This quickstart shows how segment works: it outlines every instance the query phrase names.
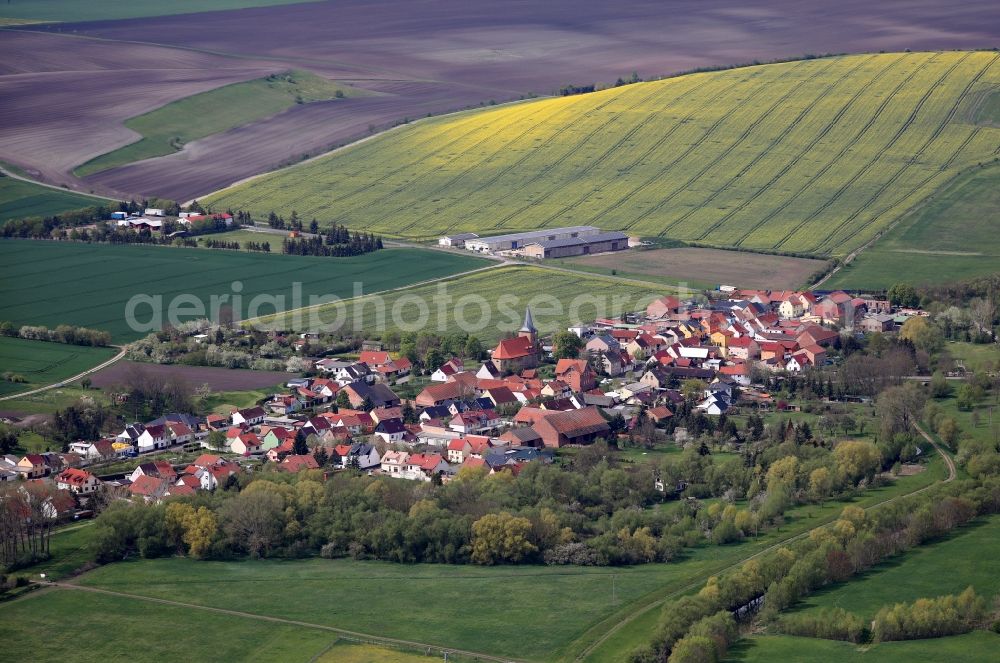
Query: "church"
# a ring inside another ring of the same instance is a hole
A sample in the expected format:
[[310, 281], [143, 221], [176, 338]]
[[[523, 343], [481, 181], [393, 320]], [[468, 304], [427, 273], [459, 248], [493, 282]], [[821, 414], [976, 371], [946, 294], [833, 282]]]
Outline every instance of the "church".
[[538, 344], [537, 331], [534, 325], [530, 309], [526, 307], [524, 322], [515, 337], [502, 340], [494, 350], [492, 354], [492, 362], [498, 371], [502, 374], [518, 373], [523, 370], [536, 367], [539, 362], [540, 349]]

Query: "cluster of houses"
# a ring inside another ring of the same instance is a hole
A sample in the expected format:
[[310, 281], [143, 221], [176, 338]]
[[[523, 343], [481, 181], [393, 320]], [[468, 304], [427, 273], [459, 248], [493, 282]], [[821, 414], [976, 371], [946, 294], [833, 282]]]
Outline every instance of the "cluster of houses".
[[667, 421], [690, 394], [692, 381], [698, 391], [695, 407], [709, 415], [720, 415], [739, 405], [770, 407], [770, 396], [752, 383], [751, 373], [798, 372], [827, 363], [827, 351], [840, 342], [841, 331], [890, 331], [899, 322], [886, 301], [852, 297], [842, 292], [783, 292], [729, 289], [722, 297], [699, 303], [667, 295], [651, 302], [643, 312], [570, 328], [583, 342], [581, 356], [548, 363], [529, 309], [519, 330], [493, 347], [488, 360], [470, 365], [455, 356], [436, 369], [420, 392], [405, 402], [391, 388], [414, 370], [410, 362], [379, 349], [365, 349], [357, 359], [316, 359], [314, 377], [289, 379], [284, 390], [258, 405], [204, 418], [175, 412], [145, 423], [130, 424], [114, 437], [72, 444], [68, 454], [36, 454], [0, 459], [0, 478], [53, 479], [59, 489], [76, 496], [90, 495], [102, 485], [101, 479], [84, 469], [89, 464], [190, 445], [214, 448], [183, 467], [161, 461], [141, 462], [130, 474], [103, 482], [120, 493], [151, 501], [213, 489], [238, 479], [244, 469], [239, 457], [264, 459], [282, 471], [350, 469], [407, 480], [448, 481], [465, 467], [517, 474], [527, 462], [552, 462], [556, 448], [586, 444], [611, 435], [614, 420], [636, 427], [641, 409], [656, 424]]
[[[142, 214], [122, 212], [112, 212], [110, 221], [120, 228], [126, 228], [138, 231], [145, 230], [158, 232], [163, 230], [165, 213], [164, 209], [146, 208]], [[188, 212], [181, 212], [177, 222], [180, 226], [187, 226], [200, 221], [223, 221], [227, 226], [231, 226], [234, 220], [232, 215], [228, 213], [218, 213], [208, 214]]]

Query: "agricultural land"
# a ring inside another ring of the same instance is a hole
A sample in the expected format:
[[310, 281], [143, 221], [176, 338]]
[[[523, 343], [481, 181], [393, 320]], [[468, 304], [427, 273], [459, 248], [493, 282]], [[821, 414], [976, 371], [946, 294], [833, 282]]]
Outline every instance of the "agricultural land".
[[9, 220], [37, 216], [47, 216], [71, 210], [97, 205], [106, 204], [107, 200], [40, 185], [12, 177], [0, 176], [0, 225]]
[[[396, 288], [490, 265], [486, 260], [458, 254], [429, 253], [422, 249], [389, 249], [362, 256], [336, 259], [158, 247], [95, 245], [38, 241], [9, 240], [0, 243], [0, 319], [22, 324], [39, 324], [53, 327], [64, 323], [106, 330], [119, 340], [134, 340], [146, 333], [131, 331], [124, 318], [127, 302], [135, 295], [162, 296], [166, 303], [177, 294], [193, 294], [208, 307], [211, 295], [238, 294], [231, 287], [237, 281], [246, 305], [258, 294], [285, 297], [285, 308], [293, 307], [293, 283], [300, 284], [304, 306], [310, 295], [353, 297], [355, 283], [362, 284], [364, 292], [371, 293]], [[260, 313], [275, 309], [262, 304]]]
[[681, 247], [596, 255], [570, 260], [567, 266], [609, 275], [634, 275], [675, 283], [687, 282], [690, 287], [704, 287], [712, 289], [721, 284], [748, 287], [763, 287], [793, 289], [807, 284], [812, 276], [828, 267], [825, 261], [748, 252], [736, 253], [714, 249]]
[[844, 256], [887, 228], [962, 169], [996, 157], [1000, 129], [960, 122], [965, 99], [1000, 82], [1000, 56], [991, 52], [927, 52], [827, 58], [701, 74], [430, 120], [333, 155], [229, 189], [208, 199], [214, 206], [244, 209], [263, 217], [272, 209], [288, 209], [393, 236], [424, 238], [457, 231], [498, 232], [582, 224], [717, 246], [816, 255]]
[[526, 306], [531, 306], [539, 332], [548, 333], [597, 318], [614, 317], [626, 312], [644, 308], [648, 302], [663, 295], [664, 287], [654, 284], [537, 267], [505, 266], [397, 291], [381, 297], [378, 302], [368, 297], [316, 308], [313, 314], [299, 318], [310, 323], [297, 322], [293, 316], [265, 316], [255, 322], [266, 328], [299, 330], [311, 328], [307, 324], [329, 325], [339, 323], [346, 329], [372, 330], [387, 326], [378, 320], [382, 317], [390, 327], [402, 331], [426, 330], [441, 334], [466, 331], [485, 341], [495, 341], [520, 327]]
[[12, 0], [0, 8], [0, 25], [4, 19], [34, 23], [108, 20], [232, 10], [273, 5], [285, 5], [306, 2], [311, 0], [172, 0], [166, 3], [159, 0], [131, 0], [124, 2], [113, 0], [93, 0], [83, 3], [73, 0]]
[[898, 225], [831, 278], [823, 287], [888, 288], [894, 283], [931, 284], [956, 281], [995, 271], [1000, 263], [1000, 226], [997, 221], [1000, 210], [1000, 165], [990, 165], [961, 175], [937, 192], [924, 204], [903, 218]]
[[125, 122], [126, 127], [141, 135], [141, 140], [95, 158], [75, 169], [74, 174], [81, 177], [129, 163], [173, 153], [182, 149], [187, 143], [271, 116], [288, 109], [295, 105], [345, 98], [354, 92], [348, 87], [339, 85], [311, 73], [300, 71], [289, 71], [250, 81], [229, 85], [183, 99]]
[[5, 374], [9, 373], [17, 377], [16, 381], [6, 378], [0, 381], [0, 397], [54, 383], [81, 373], [113, 357], [118, 350], [110, 348], [69, 345], [52, 342], [6, 337], [0, 337], [0, 368]]
[[[384, 0], [375, 12], [367, 0], [289, 4], [214, 1], [163, 3], [101, 3], [93, 12], [67, 0], [40, 3], [18, 0], [3, 7], [9, 16], [80, 22], [6, 30], [0, 48], [0, 158], [40, 172], [46, 181], [127, 197], [152, 196], [186, 201], [245, 178], [297, 161], [415, 118], [557, 92], [564, 85], [610, 84], [635, 72], [647, 79], [699, 68], [829, 53], [995, 47], [996, 11], [991, 0], [966, 0], [961, 12], [936, 3], [873, 6], [861, 0], [846, 0], [835, 7], [776, 0], [750, 8], [737, 0], [711, 3], [684, 2], [667, 13], [660, 2], [637, 2], [615, 7], [595, 0], [555, 0], [542, 4], [496, 4], [450, 0], [427, 3]], [[187, 144], [181, 152], [97, 173], [82, 181], [72, 176], [74, 167], [136, 140], [124, 121], [193, 94], [291, 69], [301, 69], [375, 93], [341, 103], [297, 105], [286, 112]], [[125, 10], [144, 15], [200, 8], [210, 13], [112, 20]], [[253, 4], [274, 4], [235, 11], [211, 11]]]

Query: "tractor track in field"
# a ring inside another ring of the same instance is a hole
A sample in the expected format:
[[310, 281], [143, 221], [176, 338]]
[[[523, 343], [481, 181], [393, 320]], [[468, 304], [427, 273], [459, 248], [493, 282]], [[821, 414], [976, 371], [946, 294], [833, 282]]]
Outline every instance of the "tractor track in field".
[[797, 232], [819, 217], [824, 212], [836, 204], [844, 193], [852, 188], [854, 184], [873, 168], [885, 154], [889, 150], [903, 137], [915, 121], [917, 116], [927, 101], [940, 84], [945, 80], [964, 62], [970, 57], [971, 53], [967, 53], [943, 72], [933, 84], [929, 85], [924, 93], [914, 106], [907, 118], [883, 147], [876, 152], [874, 157], [862, 167], [830, 197], [776, 244], [772, 248], [780, 250]]
[[[771, 118], [774, 112], [799, 91], [799, 85], [793, 85], [790, 89], [777, 99], [768, 107], [738, 136], [736, 140], [726, 147], [705, 166], [647, 212], [651, 214], [663, 207], [669, 200], [686, 191], [712, 169], [736, 152], [757, 128]], [[657, 235], [662, 238], [670, 231], [718, 196], [727, 186], [743, 175], [744, 172], [793, 130], [802, 114], [792, 122], [787, 123], [783, 130], [773, 139], [764, 150], [756, 155], [747, 166], [738, 170], [736, 175], [721, 187], [716, 190], [696, 207], [670, 222]], [[820, 76], [833, 67], [836, 61], [830, 61], [814, 76]]]
[[[836, 165], [845, 154], [856, 145], [878, 120], [894, 98], [916, 75], [934, 57], [931, 57], [918, 65], [888, 94], [864, 124], [852, 138], [844, 144], [835, 156], [826, 162], [822, 168], [805, 182], [799, 189], [787, 196], [783, 203], [770, 212], [757, 224], [757, 228], [763, 227], [789, 206], [816, 182], [821, 181], [834, 165]], [[801, 222], [790, 231], [786, 237], [795, 233], [805, 222]], [[750, 233], [736, 241], [735, 246], [741, 246]]]
[[[822, 140], [829, 134], [858, 99], [876, 82], [896, 64], [902, 60], [901, 56], [889, 65], [882, 68], [848, 100], [816, 135], [768, 181], [758, 188], [738, 206], [728, 212], [698, 237], [699, 242], [703, 240], [713, 232], [723, 226], [737, 214], [741, 212], [762, 195], [767, 192]], [[835, 82], [809, 106], [805, 108], [793, 122], [796, 126], [823, 100], [839, 85], [856, 71], [861, 65], [848, 71]], [[761, 226], [757, 223], [740, 237], [741, 242]], [[759, 157], [742, 172], [747, 171], [759, 162]], [[726, 186], [731, 185], [737, 178], [733, 178]], [[868, 61], [874, 60], [874, 55]], [[761, 156], [766, 155], [765, 151]]]

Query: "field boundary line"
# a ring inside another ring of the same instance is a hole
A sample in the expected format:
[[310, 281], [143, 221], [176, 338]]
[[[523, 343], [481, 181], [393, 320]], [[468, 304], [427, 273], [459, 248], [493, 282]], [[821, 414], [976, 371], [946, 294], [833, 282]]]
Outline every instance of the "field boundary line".
[[113, 357], [81, 373], [58, 382], [31, 390], [0, 397], [0, 402], [10, 400], [14, 400], [46, 391], [52, 389], [64, 386], [110, 366], [124, 358], [128, 350], [127, 346], [111, 346], [120, 348], [120, 351]]
[[376, 643], [444, 651], [483, 660], [501, 663], [516, 663], [519, 659], [493, 655], [450, 647], [402, 639], [383, 637], [322, 624], [253, 613], [141, 595], [70, 583], [50, 581], [37, 583], [43, 586], [115, 596], [176, 607], [200, 610], [226, 615], [321, 630], [356, 638], [360, 638]]
[[[576, 662], [585, 661], [590, 655], [613, 635], [637, 618], [673, 599], [695, 588], [709, 577], [727, 572], [780, 547], [808, 536], [812, 530], [828, 526], [838, 518], [839, 514], [830, 517], [816, 526], [777, 542], [751, 555], [718, 569], [707, 571], [699, 575], [697, 579], [635, 610], [616, 623], [599, 638], [574, 656], [572, 660]], [[941, 484], [953, 481], [957, 475], [953, 459], [918, 425], [914, 424], [915, 428], [938, 452], [944, 459], [948, 472], [948, 477], [909, 492], [891, 497], [863, 508], [866, 512], [906, 498], [925, 492]]]
[[28, 183], [56, 190], [65, 193], [75, 193], [79, 195], [103, 199], [111, 202], [120, 203], [121, 199], [93, 193], [79, 191], [61, 186], [43, 182], [16, 174], [0, 166], [0, 172], [6, 177]]

